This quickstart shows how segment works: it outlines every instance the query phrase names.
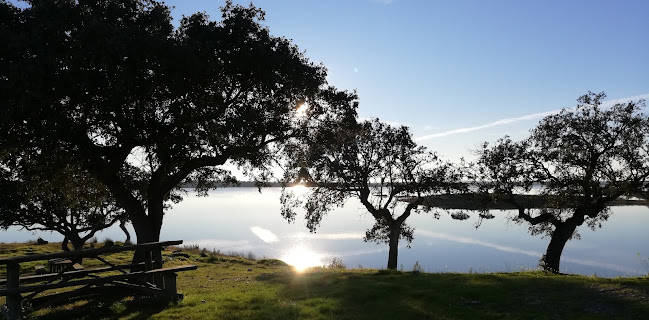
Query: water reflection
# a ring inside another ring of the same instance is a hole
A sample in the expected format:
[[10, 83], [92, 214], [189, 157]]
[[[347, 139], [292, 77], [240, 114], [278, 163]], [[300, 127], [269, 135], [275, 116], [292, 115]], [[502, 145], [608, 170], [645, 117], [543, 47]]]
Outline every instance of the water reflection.
[[[521, 254], [533, 257], [540, 259], [543, 253], [539, 251], [525, 250], [519, 248], [483, 241], [475, 238], [458, 236], [426, 230], [417, 230], [417, 233], [425, 237], [440, 239], [460, 243], [470, 244], [494, 249], [500, 251]], [[562, 257], [562, 262], [570, 262], [585, 266], [588, 266], [614, 270], [625, 273], [632, 274], [637, 272], [638, 270], [620, 265], [614, 263], [568, 257]]]
[[290, 190], [294, 195], [299, 196], [304, 195], [309, 189], [308, 187], [303, 184], [297, 184], [291, 187], [290, 186]]
[[[316, 233], [310, 233], [299, 211], [295, 222], [289, 224], [280, 214], [280, 188], [263, 189], [261, 194], [254, 188], [228, 188], [210, 192], [210, 197], [196, 197], [191, 193], [165, 215], [161, 236], [161, 240], [184, 240], [184, 245], [193, 245], [223, 252], [250, 253], [259, 258], [264, 257], [286, 259], [302, 268], [325, 264], [339, 257], [347, 267], [385, 268], [387, 260], [387, 245], [362, 242], [365, 232], [375, 222], [359, 201], [350, 200], [342, 207], [331, 212], [322, 222]], [[399, 267], [409, 270], [417, 261], [426, 272], [511, 271], [536, 268], [538, 260], [547, 247], [549, 239], [530, 236], [527, 227], [505, 222], [508, 212], [494, 211], [495, 219], [484, 222], [477, 231], [474, 227], [474, 217], [464, 221], [456, 221], [443, 211], [439, 220], [428, 214], [413, 215], [408, 219], [416, 229], [411, 249], [402, 248], [399, 252]], [[569, 241], [562, 257], [561, 272], [605, 276], [627, 276], [646, 275], [649, 270], [646, 262], [649, 257], [649, 234], [645, 230], [649, 222], [649, 210], [645, 207], [615, 207], [613, 216], [598, 230], [592, 231], [585, 227], [579, 229], [582, 239]], [[62, 237], [48, 233], [33, 233], [11, 228], [0, 233], [0, 241], [8, 242], [33, 240], [40, 236], [49, 241], [61, 241]], [[117, 226], [96, 235], [101, 242], [106, 238], [122, 242], [125, 236]]]
[[273, 232], [267, 229], [257, 226], [253, 226], [252, 228], [251, 226], [251, 231], [259, 238], [263, 241], [267, 243], [270, 243], [277, 242], [279, 239]]
[[298, 232], [293, 234], [288, 235], [288, 238], [298, 239], [321, 240], [348, 240], [353, 239], [362, 241], [364, 234], [359, 232], [346, 232], [324, 233], [314, 233]]

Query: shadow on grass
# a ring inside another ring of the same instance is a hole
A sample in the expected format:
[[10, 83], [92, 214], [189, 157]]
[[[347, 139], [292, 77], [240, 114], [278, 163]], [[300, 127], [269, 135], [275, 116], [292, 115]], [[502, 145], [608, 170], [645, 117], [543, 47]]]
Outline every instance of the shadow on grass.
[[310, 273], [259, 278], [259, 280], [285, 285], [279, 294], [278, 301], [290, 301], [299, 312], [299, 318], [364, 319], [437, 319], [441, 318], [478, 319], [528, 318], [545, 319], [572, 319], [576, 318], [593, 319], [644, 319], [649, 312], [649, 284], [646, 279], [605, 279], [582, 277], [549, 275], [537, 272], [502, 274], [416, 274], [397, 272], [370, 272], [316, 271]]
[[396, 271], [315, 269], [302, 274], [290, 272], [287, 268], [265, 269], [253, 275], [251, 269], [235, 270], [228, 267], [234, 277], [228, 277], [221, 272], [222, 268], [205, 269], [186, 278], [187, 298], [177, 306], [146, 299], [126, 299], [118, 294], [105, 293], [95, 298], [72, 301], [69, 308], [58, 308], [41, 316], [37, 315], [39, 319], [146, 319], [155, 316], [165, 319], [420, 319], [644, 319], [649, 312], [649, 282], [647, 278], [604, 279], [579, 276], [561, 276], [535, 272], [492, 274], [417, 274]]
[[[168, 307], [169, 302], [151, 297], [133, 297], [133, 292], [126, 291], [117, 287], [108, 286], [106, 287], [92, 288], [92, 294], [80, 294], [70, 297], [65, 297], [65, 302], [53, 304], [53, 309], [46, 310], [46, 309], [35, 310], [34, 314], [28, 315], [28, 317], [35, 317], [40, 319], [117, 319], [125, 317], [136, 320], [148, 319]], [[58, 297], [55, 295], [50, 295], [34, 300], [34, 305], [38, 305], [54, 301]]]

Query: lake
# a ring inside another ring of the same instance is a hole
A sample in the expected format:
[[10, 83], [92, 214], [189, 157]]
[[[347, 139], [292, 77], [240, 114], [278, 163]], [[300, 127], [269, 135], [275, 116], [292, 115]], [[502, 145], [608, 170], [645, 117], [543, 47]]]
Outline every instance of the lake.
[[[280, 188], [265, 188], [260, 194], [256, 188], [226, 188], [210, 192], [210, 197], [198, 197], [190, 191], [184, 201], [173, 206], [165, 216], [161, 240], [183, 239], [185, 243], [223, 252], [251, 253], [258, 258], [266, 257], [279, 258], [300, 268], [328, 263], [335, 258], [340, 259], [349, 268], [384, 268], [387, 263], [388, 244], [365, 243], [362, 239], [366, 229], [372, 226], [373, 219], [360, 203], [353, 199], [324, 218], [316, 233], [309, 233], [304, 220], [299, 217], [292, 225], [282, 218], [280, 212]], [[440, 211], [440, 219], [435, 219], [432, 213], [413, 215], [407, 221], [415, 230], [411, 249], [407, 249], [405, 241], [400, 243], [399, 264], [404, 270], [411, 270], [416, 261], [426, 272], [487, 272], [535, 269], [550, 239], [529, 235], [526, 226], [508, 222], [505, 215], [513, 213], [506, 211], [492, 211], [496, 218], [484, 221], [476, 230], [477, 215], [463, 221], [453, 220], [447, 212]], [[594, 232], [584, 226], [578, 229], [582, 240], [569, 240], [562, 257], [561, 272], [608, 277], [646, 275], [649, 271], [649, 231], [649, 207], [614, 207], [612, 217]], [[55, 233], [33, 233], [13, 228], [0, 232], [0, 242], [23, 242], [41, 237], [51, 241], [61, 241], [63, 237]], [[106, 238], [123, 241], [125, 237], [121, 230], [116, 226], [99, 233], [97, 237], [101, 242]]]

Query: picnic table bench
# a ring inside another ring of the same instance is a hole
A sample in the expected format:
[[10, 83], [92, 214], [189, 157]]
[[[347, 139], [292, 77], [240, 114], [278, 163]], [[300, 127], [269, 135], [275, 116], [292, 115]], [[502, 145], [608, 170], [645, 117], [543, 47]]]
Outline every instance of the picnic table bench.
[[[106, 285], [123, 287], [178, 302], [184, 297], [177, 292], [176, 277], [178, 272], [197, 269], [197, 265], [187, 265], [162, 268], [162, 261], [155, 261], [151, 253], [155, 250], [159, 250], [163, 247], [182, 244], [183, 240], [176, 240], [121, 246], [105, 247], [103, 248], [12, 257], [0, 259], [0, 265], [7, 265], [7, 279], [0, 279], [0, 296], [6, 296], [6, 304], [1, 308], [7, 319], [20, 319], [22, 315], [22, 305], [24, 301], [29, 301], [39, 293], [48, 290], [76, 286], [82, 287], [69, 292], [68, 297], [78, 292], [90, 292], [93, 288]], [[136, 250], [141, 250], [144, 254], [144, 262], [133, 264], [116, 265], [104, 259], [100, 255]], [[42, 266], [37, 266], [35, 275], [20, 276], [20, 262], [48, 261], [49, 271]], [[83, 258], [93, 258], [102, 262], [105, 266], [92, 269], [85, 269], [81, 265], [71, 262]], [[24, 293], [30, 294], [23, 297]]]

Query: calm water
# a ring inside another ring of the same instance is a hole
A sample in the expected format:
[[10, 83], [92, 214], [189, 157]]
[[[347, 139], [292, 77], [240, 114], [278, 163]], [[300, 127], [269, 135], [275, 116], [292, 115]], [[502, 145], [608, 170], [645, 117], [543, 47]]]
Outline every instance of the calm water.
[[[259, 193], [256, 188], [228, 188], [211, 192], [209, 197], [197, 197], [191, 192], [183, 202], [174, 206], [166, 215], [161, 236], [162, 240], [183, 239], [186, 243], [223, 251], [251, 252], [257, 257], [276, 257], [298, 266], [322, 265], [338, 257], [348, 267], [383, 268], [387, 263], [387, 244], [366, 243], [362, 241], [366, 229], [372, 226], [373, 219], [358, 201], [350, 200], [344, 208], [337, 209], [325, 218], [315, 234], [308, 233], [303, 219], [289, 225], [280, 215], [279, 188], [268, 188]], [[407, 249], [404, 242], [400, 247], [399, 264], [409, 271], [417, 260], [427, 272], [469, 272], [514, 271], [524, 269], [535, 269], [550, 239], [529, 236], [526, 227], [506, 222], [507, 211], [494, 211], [496, 218], [485, 222], [476, 230], [474, 217], [464, 221], [453, 220], [447, 213], [441, 212], [440, 220], [434, 219], [432, 214], [413, 215], [407, 221], [416, 228], [411, 249]], [[645, 264], [649, 258], [649, 233], [645, 231], [649, 223], [649, 207], [615, 207], [613, 216], [599, 229], [594, 231], [582, 226], [579, 230], [582, 239], [569, 241], [562, 257], [562, 272], [610, 277], [644, 275], [649, 273], [649, 266]], [[39, 236], [52, 241], [60, 241], [62, 237], [54, 233], [31, 233], [14, 228], [0, 232], [0, 242], [20, 242], [34, 239]], [[97, 235], [98, 239], [124, 240], [124, 235], [116, 226]]]

